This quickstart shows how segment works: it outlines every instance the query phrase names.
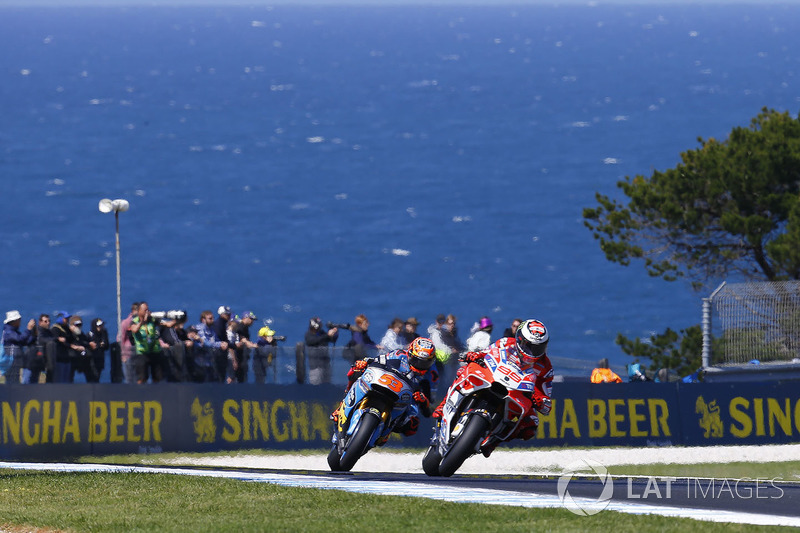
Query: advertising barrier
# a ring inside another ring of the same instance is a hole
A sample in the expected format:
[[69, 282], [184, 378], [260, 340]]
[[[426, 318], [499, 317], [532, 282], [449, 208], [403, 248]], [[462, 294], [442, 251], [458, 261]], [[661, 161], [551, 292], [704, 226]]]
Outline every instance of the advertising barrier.
[[[4, 460], [54, 460], [72, 456], [143, 453], [166, 451], [204, 452], [256, 448], [283, 450], [328, 448], [333, 427], [329, 416], [344, 393], [340, 385], [261, 385], [165, 384], [137, 386], [113, 384], [73, 385], [0, 385], [0, 457]], [[515, 441], [513, 447], [570, 446], [633, 446], [758, 444], [800, 442], [800, 381], [694, 384], [672, 383], [633, 383], [623, 384], [555, 383], [552, 413], [540, 417], [539, 433], [531, 441]], [[433, 421], [423, 421], [416, 436], [406, 438], [394, 437], [388, 445], [423, 447], [429, 443]]]

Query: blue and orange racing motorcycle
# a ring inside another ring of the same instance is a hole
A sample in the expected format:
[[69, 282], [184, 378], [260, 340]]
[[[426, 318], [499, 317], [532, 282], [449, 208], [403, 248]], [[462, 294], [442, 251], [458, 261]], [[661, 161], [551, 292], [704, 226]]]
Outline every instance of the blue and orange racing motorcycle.
[[394, 429], [405, 422], [414, 403], [413, 394], [417, 390], [409, 375], [404, 374], [388, 361], [386, 365], [376, 361], [370, 363], [359, 378], [353, 383], [336, 412], [336, 425], [332, 439], [333, 446], [328, 455], [328, 464], [332, 471], [350, 471], [358, 460], [373, 447], [383, 445], [388, 439]]

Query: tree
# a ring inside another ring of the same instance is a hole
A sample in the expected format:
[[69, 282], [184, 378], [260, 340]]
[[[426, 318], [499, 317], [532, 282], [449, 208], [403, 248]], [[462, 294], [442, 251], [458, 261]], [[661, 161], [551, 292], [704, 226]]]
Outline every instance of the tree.
[[638, 357], [648, 357], [654, 363], [650, 370], [657, 370], [661, 368], [667, 368], [676, 371], [681, 377], [690, 374], [699, 368], [701, 363], [702, 333], [701, 328], [696, 325], [681, 331], [682, 337], [676, 332], [669, 328], [662, 334], [651, 336], [647, 343], [639, 339], [630, 340], [621, 334], [617, 336], [616, 342], [626, 354]]
[[[774, 280], [800, 279], [800, 118], [764, 108], [748, 127], [735, 127], [726, 141], [697, 139], [701, 148], [681, 153], [681, 162], [675, 168], [645, 176], [626, 177], [617, 184], [629, 201], [626, 205], [597, 192], [598, 207], [583, 209], [584, 223], [593, 232], [608, 260], [627, 266], [635, 259], [642, 260], [649, 274], [671, 282], [686, 277], [697, 290], [711, 279], [721, 279], [733, 274], [748, 280]], [[698, 325], [682, 331], [683, 339], [670, 329], [651, 338], [649, 343], [629, 340], [619, 334], [617, 342], [627, 354], [651, 358], [653, 368], [668, 367], [684, 375], [699, 367]]]
[[800, 117], [765, 109], [751, 121], [750, 128], [736, 127], [725, 141], [698, 138], [701, 148], [681, 153], [681, 163], [672, 169], [654, 172], [649, 178], [641, 175], [626, 178], [617, 184], [629, 201], [626, 205], [597, 192], [598, 207], [583, 209], [584, 223], [592, 232], [609, 260], [628, 266], [632, 259], [642, 259], [649, 274], [670, 281], [686, 276], [697, 289], [710, 279], [724, 278], [733, 272], [747, 279], [765, 280], [800, 279]]

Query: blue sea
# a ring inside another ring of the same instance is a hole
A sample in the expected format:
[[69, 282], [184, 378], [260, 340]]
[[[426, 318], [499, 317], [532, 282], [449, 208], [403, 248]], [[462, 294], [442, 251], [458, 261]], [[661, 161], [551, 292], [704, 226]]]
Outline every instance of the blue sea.
[[116, 332], [115, 216], [97, 211], [100, 198], [127, 198], [131, 210], [119, 215], [123, 317], [133, 300], [147, 300], [153, 310], [186, 309], [194, 322], [202, 310], [230, 304], [236, 313], [252, 310], [292, 344], [301, 339], [311, 317], [350, 323], [359, 312], [370, 317], [370, 335], [378, 341], [392, 317], [416, 316], [425, 328], [440, 313], [456, 314], [462, 340], [482, 314], [492, 317], [497, 335], [516, 317], [538, 317], [551, 328], [550, 353], [556, 356], [625, 364], [629, 359], [613, 341], [619, 331], [634, 338], [700, 323], [701, 300], [723, 280], [710, 280], [706, 291], [649, 277], [640, 263], [625, 267], [607, 261], [582, 219], [582, 208], [595, 206], [595, 192], [620, 197], [616, 183], [625, 177], [675, 167], [682, 151], [699, 147], [697, 138], [724, 138], [735, 126], [744, 126], [765, 107], [797, 113], [800, 103], [800, 5], [602, 5], [577, 6], [249, 7], [0, 8], [0, 227], [0, 310], [19, 309], [26, 318], [61, 309], [107, 320]]

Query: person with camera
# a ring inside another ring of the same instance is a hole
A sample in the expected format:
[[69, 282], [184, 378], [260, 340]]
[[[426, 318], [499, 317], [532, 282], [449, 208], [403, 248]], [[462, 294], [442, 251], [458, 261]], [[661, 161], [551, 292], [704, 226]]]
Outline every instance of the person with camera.
[[75, 372], [83, 374], [87, 383], [95, 382], [99, 381], [99, 375], [94, 366], [92, 351], [97, 348], [97, 343], [91, 340], [87, 334], [82, 330], [83, 321], [81, 316], [74, 315], [69, 318], [69, 327], [73, 337], [74, 343], [79, 346], [79, 349], [73, 348], [71, 351], [72, 371], [73, 377]]
[[51, 330], [50, 315], [42, 313], [39, 317], [37, 327], [36, 325], [35, 343], [30, 347], [23, 375], [22, 383], [27, 384], [35, 384], [39, 383], [41, 374], [45, 373], [47, 382], [53, 382], [53, 365], [54, 367], [53, 354], [54, 346], [53, 344], [54, 336]]
[[305, 334], [304, 341], [309, 370], [308, 377], [309, 383], [313, 384], [330, 383], [332, 375], [331, 360], [329, 346], [331, 344], [335, 344], [338, 338], [339, 329], [336, 324], [328, 323], [328, 330], [323, 329], [320, 317], [312, 317], [309, 321], [309, 328]]
[[235, 382], [240, 383], [247, 383], [248, 368], [248, 364], [252, 354], [258, 345], [251, 340], [250, 327], [257, 318], [256, 314], [251, 311], [245, 311], [232, 331], [238, 339], [234, 347], [234, 352], [235, 362], [234, 369], [232, 374]]
[[[201, 322], [194, 327], [196, 334], [194, 347], [193, 372], [193, 380], [197, 382], [223, 382], [225, 378], [225, 373], [227, 366], [228, 343], [225, 337], [221, 338], [216, 334], [213, 327], [214, 319], [212, 311], [206, 310], [201, 313]], [[219, 367], [217, 363], [221, 358], [227, 363], [222, 368], [222, 373], [219, 372]]]
[[[72, 315], [65, 311], [59, 311], [56, 315], [56, 323], [51, 329], [54, 336], [55, 356], [55, 365], [53, 383], [73, 383], [75, 370], [74, 365], [74, 359], [85, 349], [82, 345], [78, 343], [73, 332], [74, 321]], [[80, 317], [74, 317], [75, 319], [80, 320]]]
[[255, 383], [266, 383], [267, 368], [273, 368], [273, 376], [277, 379], [275, 375], [275, 364], [277, 353], [277, 343], [281, 341], [285, 341], [287, 337], [275, 335], [275, 331], [268, 326], [265, 326], [258, 330], [258, 339], [256, 343], [256, 347], [253, 351], [253, 368], [255, 379]]
[[160, 335], [160, 340], [165, 361], [164, 368], [167, 382], [183, 382], [188, 380], [188, 361], [192, 355], [191, 351], [194, 344], [184, 327], [187, 320], [187, 312], [183, 310], [172, 310], [165, 313], [166, 320], [161, 322]]
[[351, 332], [351, 338], [346, 347], [353, 351], [354, 358], [351, 363], [355, 361], [371, 355], [376, 355], [379, 351], [383, 350], [383, 346], [375, 343], [368, 334], [368, 330], [370, 323], [365, 314], [360, 314], [355, 317], [353, 326], [349, 328]]
[[137, 384], [145, 384], [149, 377], [154, 384], [163, 380], [163, 357], [158, 326], [151, 315], [147, 302], [140, 302], [137, 316], [133, 319], [130, 329], [133, 338], [135, 350], [133, 365]]

